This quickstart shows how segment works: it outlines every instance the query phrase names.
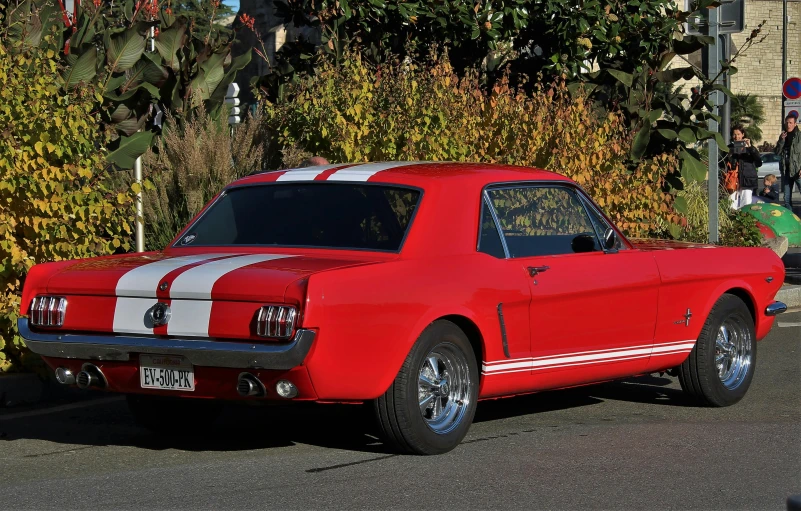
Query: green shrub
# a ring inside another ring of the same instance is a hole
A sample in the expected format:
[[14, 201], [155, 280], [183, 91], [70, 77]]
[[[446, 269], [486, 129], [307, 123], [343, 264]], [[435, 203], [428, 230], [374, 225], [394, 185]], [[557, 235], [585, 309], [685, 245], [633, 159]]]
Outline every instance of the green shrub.
[[19, 314], [21, 290], [28, 270], [37, 263], [102, 255], [130, 249], [130, 235], [132, 231], [132, 199], [128, 189], [114, 187], [103, 167], [105, 136], [96, 130], [100, 120], [94, 110], [95, 92], [91, 87], [81, 87], [68, 94], [62, 93], [57, 52], [52, 43], [36, 48], [0, 40], [0, 371], [17, 368], [32, 360], [17, 332], [16, 323]]
[[571, 97], [564, 84], [558, 83], [550, 87], [535, 85], [533, 94], [511, 87], [507, 79], [502, 79], [488, 91], [483, 90], [475, 72], [459, 78], [446, 59], [434, 57], [424, 64], [402, 63], [372, 69], [353, 54], [340, 65], [323, 64], [312, 77], [307, 77], [287, 90], [290, 101], [263, 104], [263, 121], [268, 130], [277, 133], [277, 151], [271, 154], [270, 168], [278, 168], [288, 163], [281, 160], [281, 151], [298, 152], [298, 147], [336, 162], [403, 160], [466, 161], [514, 164], [545, 168], [571, 177], [584, 187], [626, 233], [641, 236], [653, 229], [658, 218], [667, 223], [678, 222], [671, 195], [663, 191], [664, 177], [678, 169], [678, 159], [672, 155], [663, 155], [644, 162], [632, 171], [626, 166], [631, 137], [621, 115], [594, 111], [588, 101], [581, 96]]
[[[677, 240], [700, 243], [708, 243], [709, 237], [708, 193], [706, 184], [694, 182], [685, 183], [684, 189], [677, 194], [678, 200], [686, 201], [687, 207], [683, 223], [684, 227], [678, 230], [678, 236], [674, 236]], [[721, 190], [718, 207], [719, 244], [727, 246], [760, 246], [762, 242], [762, 237], [753, 217], [738, 210], [731, 210], [731, 201], [726, 193]], [[671, 237], [665, 224], [661, 224], [653, 234], [658, 237]]]

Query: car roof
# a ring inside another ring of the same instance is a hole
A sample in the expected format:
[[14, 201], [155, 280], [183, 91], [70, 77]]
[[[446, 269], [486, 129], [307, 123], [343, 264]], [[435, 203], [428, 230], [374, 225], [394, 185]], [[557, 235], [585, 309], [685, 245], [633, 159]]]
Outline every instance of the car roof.
[[233, 187], [274, 182], [362, 182], [396, 184], [416, 187], [425, 189], [434, 184], [459, 184], [463, 186], [484, 188], [487, 184], [526, 181], [551, 181], [572, 183], [571, 179], [549, 171], [519, 166], [485, 163], [438, 162], [399, 161], [401, 162], [385, 162], [346, 164], [334, 164], [301, 168], [259, 172], [233, 182], [229, 187]]

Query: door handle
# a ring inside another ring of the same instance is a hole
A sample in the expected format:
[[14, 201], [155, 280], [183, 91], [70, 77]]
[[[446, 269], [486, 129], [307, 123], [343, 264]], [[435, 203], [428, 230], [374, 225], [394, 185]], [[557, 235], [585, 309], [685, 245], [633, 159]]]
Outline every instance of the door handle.
[[548, 266], [539, 266], [535, 267], [527, 267], [530, 276], [533, 277], [538, 275], [541, 273], [546, 271], [550, 269], [550, 267]]

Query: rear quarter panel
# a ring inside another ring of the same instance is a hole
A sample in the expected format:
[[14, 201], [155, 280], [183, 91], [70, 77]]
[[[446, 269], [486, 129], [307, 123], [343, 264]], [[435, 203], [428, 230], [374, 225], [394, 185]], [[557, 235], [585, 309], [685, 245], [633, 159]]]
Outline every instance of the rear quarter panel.
[[530, 295], [526, 279], [521, 275], [504, 274], [490, 267], [494, 260], [488, 254], [476, 254], [439, 258], [404, 260], [358, 268], [350, 268], [316, 274], [309, 279], [307, 303], [302, 326], [318, 329], [319, 335], [306, 363], [316, 392], [321, 400], [342, 400], [373, 399], [384, 393], [395, 378], [416, 339], [429, 324], [443, 316], [460, 315], [472, 321], [482, 334], [484, 357], [495, 359], [504, 357], [496, 308], [498, 303], [516, 303], [524, 313], [507, 319], [507, 332], [511, 343], [524, 353], [528, 348], [528, 306]]
[[[765, 307], [772, 303], [784, 277], [784, 270], [780, 259], [770, 249], [754, 248], [697, 247], [698, 248], [657, 250], [652, 252], [659, 268], [661, 282], [655, 338], [655, 348], [666, 343], [685, 340], [692, 341], [696, 340], [715, 302], [725, 293], [734, 293], [749, 301], [755, 315], [756, 338], [761, 341], [768, 333], [775, 319], [764, 315]], [[678, 356], [653, 356], [647, 372], [679, 365], [686, 358], [686, 354]], [[693, 313], [688, 327], [684, 317], [688, 308]], [[771, 276], [773, 281], [766, 282]]]

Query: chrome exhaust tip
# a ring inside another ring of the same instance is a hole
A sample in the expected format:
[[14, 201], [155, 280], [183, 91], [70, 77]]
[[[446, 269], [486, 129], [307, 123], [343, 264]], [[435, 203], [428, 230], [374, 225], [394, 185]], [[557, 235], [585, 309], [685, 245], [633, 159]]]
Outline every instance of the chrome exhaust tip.
[[237, 392], [244, 397], [261, 397], [266, 395], [266, 389], [260, 380], [255, 376], [249, 373], [243, 373], [239, 375], [237, 383]]
[[78, 387], [82, 389], [86, 389], [94, 387], [99, 388], [105, 388], [107, 384], [106, 380], [101, 370], [92, 364], [84, 364], [81, 371], [80, 371], [75, 378], [75, 382]]
[[76, 383], [76, 379], [74, 374], [67, 368], [60, 367], [55, 370], [55, 377], [58, 383], [65, 385], [71, 385]]

